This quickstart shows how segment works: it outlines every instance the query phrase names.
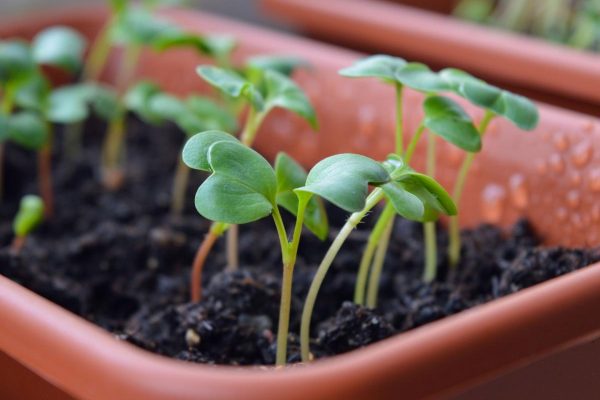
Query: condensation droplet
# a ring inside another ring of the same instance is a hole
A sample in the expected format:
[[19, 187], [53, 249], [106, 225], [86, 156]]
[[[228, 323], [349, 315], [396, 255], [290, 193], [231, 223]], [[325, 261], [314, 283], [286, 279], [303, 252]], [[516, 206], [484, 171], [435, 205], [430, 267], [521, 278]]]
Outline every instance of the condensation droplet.
[[550, 166], [554, 172], [561, 173], [563, 172], [565, 168], [565, 164], [560, 154], [554, 154], [550, 156], [549, 162]]
[[565, 221], [567, 219], [568, 215], [568, 212], [564, 207], [560, 207], [556, 209], [556, 214], [557, 218], [561, 221]]
[[580, 214], [578, 213], [573, 213], [571, 216], [571, 222], [574, 227], [578, 228], [582, 228], [583, 226], [583, 221]]
[[600, 222], [600, 204], [597, 203], [592, 206], [591, 213], [591, 218], [593, 222]]
[[569, 145], [569, 141], [567, 137], [564, 133], [560, 132], [559, 132], [555, 134], [553, 139], [553, 143], [555, 147], [558, 151], [565, 151], [568, 149]]
[[582, 178], [581, 174], [578, 172], [573, 172], [570, 176], [569, 180], [572, 185], [574, 186], [578, 186], [581, 184]]
[[592, 154], [592, 148], [589, 142], [585, 141], [578, 144], [574, 147], [573, 152], [571, 158], [574, 165], [578, 167], [582, 167], [586, 165], [590, 161]]
[[543, 160], [538, 160], [536, 163], [536, 171], [541, 174], [545, 174], [547, 171], [547, 163]]
[[369, 106], [361, 106], [358, 112], [358, 124], [359, 132], [363, 135], [370, 137], [376, 132], [375, 126], [376, 115], [374, 107]]
[[519, 174], [514, 174], [509, 180], [510, 196], [512, 203], [517, 209], [522, 210], [527, 206], [528, 202], [528, 192], [525, 179], [523, 175]]
[[506, 191], [502, 186], [495, 184], [490, 184], [483, 190], [482, 194], [483, 206], [482, 213], [485, 220], [490, 223], [499, 223], [502, 217], [504, 200], [506, 196]]
[[581, 200], [580, 193], [576, 190], [572, 190], [568, 192], [566, 197], [567, 203], [571, 208], [578, 208], [580, 204]]
[[590, 189], [594, 192], [600, 192], [600, 168], [594, 168], [590, 173], [589, 177], [589, 181]]

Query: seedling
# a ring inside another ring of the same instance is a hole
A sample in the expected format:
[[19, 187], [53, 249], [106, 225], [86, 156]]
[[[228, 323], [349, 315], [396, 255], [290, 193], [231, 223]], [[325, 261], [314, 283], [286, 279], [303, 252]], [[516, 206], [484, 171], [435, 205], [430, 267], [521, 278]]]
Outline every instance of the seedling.
[[[539, 119], [537, 108], [529, 99], [491, 85], [463, 71], [455, 69], [445, 69], [439, 72], [440, 77], [450, 85], [450, 89], [456, 94], [464, 98], [473, 104], [484, 110], [484, 115], [479, 124], [478, 129], [479, 135], [483, 138], [492, 119], [496, 116], [504, 117], [523, 130], [531, 130], [536, 127]], [[461, 248], [460, 229], [457, 217], [451, 217], [449, 227], [449, 246], [448, 253], [450, 265], [454, 266], [459, 262]], [[470, 167], [475, 157], [475, 152], [469, 151], [459, 170], [455, 183], [453, 193], [453, 200], [458, 205], [460, 201]]]
[[[450, 99], [435, 94], [450, 89], [449, 84], [423, 64], [405, 61], [401, 58], [382, 55], [375, 55], [359, 61], [353, 65], [340, 71], [341, 75], [352, 77], [364, 77], [377, 78], [383, 82], [394, 86], [396, 93], [396, 155], [403, 158], [406, 163], [410, 163], [413, 153], [422, 134], [425, 129], [464, 149], [478, 151], [480, 147], [480, 138], [470, 119], [458, 104]], [[396, 213], [392, 204], [387, 202], [369, 238], [360, 263], [355, 291], [354, 300], [357, 304], [366, 304], [371, 307], [375, 307], [379, 280]], [[423, 107], [424, 117], [418, 126], [411, 141], [405, 151], [403, 143], [403, 117], [402, 100], [404, 86], [424, 93], [426, 97]], [[424, 280], [429, 283], [436, 277], [437, 257], [434, 221], [438, 218], [438, 213], [433, 210], [428, 210], [424, 217], [415, 219], [424, 221], [425, 256]], [[433, 176], [435, 172], [435, 139], [433, 135], [428, 135], [427, 175]], [[370, 271], [368, 290], [366, 282]]]
[[[274, 70], [263, 70], [258, 84], [253, 83], [241, 75], [233, 71], [217, 67], [204, 65], [197, 68], [198, 74], [210, 84], [231, 98], [244, 101], [247, 105], [247, 113], [245, 125], [240, 136], [240, 142], [248, 147], [252, 146], [261, 124], [265, 117], [275, 108], [282, 108], [293, 112], [307, 120], [314, 130], [318, 126], [315, 112], [308, 99], [301, 89], [290, 79], [281, 73]], [[206, 258], [218, 237], [230, 228], [231, 224], [220, 221], [212, 224], [211, 228], [197, 251], [192, 268], [191, 289], [191, 297], [194, 302], [199, 301], [201, 296], [201, 279], [202, 271]], [[229, 241], [234, 246], [228, 246], [228, 260], [229, 268], [237, 269], [237, 240], [233, 239]], [[185, 160], [186, 154], [186, 149], [184, 146], [183, 159], [187, 165], [192, 166]]]
[[[123, 99], [136, 68], [141, 52], [145, 48], [162, 51], [177, 47], [187, 47], [195, 49], [200, 53], [211, 57], [224, 65], [229, 65], [229, 56], [236, 43], [229, 37], [221, 36], [205, 36], [184, 32], [176, 25], [153, 14], [155, 8], [164, 3], [173, 3], [169, 1], [143, 1], [139, 6], [128, 1], [111, 0], [112, 15], [98, 36], [92, 47], [84, 73], [84, 78], [87, 82], [98, 80], [106, 64], [111, 48], [115, 46], [123, 49], [116, 85], [118, 97], [112, 105], [114, 117], [109, 122], [102, 151], [102, 179], [106, 188], [112, 190], [117, 189], [121, 186], [124, 179], [123, 163], [125, 158], [125, 126], [126, 108]], [[81, 135], [81, 126], [75, 126], [71, 131], [72, 140], [77, 141], [77, 137]]]
[[[426, 219], [431, 210], [447, 214], [456, 214], [456, 208], [450, 197], [434, 179], [416, 172], [403, 162], [399, 156], [393, 155], [381, 164], [367, 157], [350, 154], [343, 154], [326, 158], [315, 165], [309, 173], [304, 187], [298, 188], [296, 192], [309, 192], [320, 196], [352, 214], [336, 236], [319, 266], [311, 284], [303, 309], [300, 335], [302, 360], [310, 361], [309, 343], [310, 325], [312, 313], [317, 296], [323, 281], [334, 259], [345, 241], [358, 224], [383, 199], [391, 204], [395, 212], [406, 218], [420, 220]], [[368, 195], [368, 185], [375, 186], [374, 190]]]
[[[183, 101], [163, 91], [155, 84], [151, 82], [140, 82], [127, 93], [124, 100], [128, 110], [135, 112], [141, 119], [150, 124], [159, 125], [168, 121], [174, 123], [185, 133], [188, 138], [199, 132], [210, 130], [218, 130], [232, 132], [237, 131], [237, 119], [228, 110], [209, 98], [198, 96], [191, 96]], [[180, 215], [184, 207], [185, 197], [185, 192], [189, 178], [189, 169], [180, 157], [173, 182], [171, 210], [174, 215]]]
[[27, 237], [42, 221], [44, 217], [44, 202], [40, 197], [33, 195], [26, 195], [21, 199], [19, 209], [13, 222], [13, 226], [14, 238], [10, 250], [16, 254], [19, 254], [25, 243]]
[[[4, 127], [0, 133], [0, 165], [4, 164], [1, 157], [4, 140], [11, 140], [25, 147], [39, 151], [39, 171], [40, 191], [46, 204], [46, 213], [51, 216], [53, 208], [53, 200], [51, 178], [51, 153], [53, 140], [51, 120], [47, 114], [47, 99], [50, 92], [50, 85], [39, 68], [44, 65], [59, 68], [74, 74], [80, 66], [85, 45], [85, 41], [81, 35], [69, 28], [59, 26], [49, 28], [39, 33], [33, 40], [31, 45], [19, 40], [0, 41], [0, 87], [2, 91], [2, 106], [0, 112], [0, 128]], [[13, 112], [17, 106], [23, 111]], [[2, 176], [0, 167], [0, 181]]]
[[[186, 143], [183, 153], [184, 162], [191, 168], [211, 172], [210, 176], [198, 189], [195, 200], [197, 210], [203, 217], [222, 224], [245, 224], [272, 215], [279, 238], [282, 256], [283, 274], [279, 324], [277, 336], [277, 365], [286, 364], [286, 356], [293, 272], [303, 224], [322, 239], [327, 235], [328, 227], [323, 205], [307, 191], [294, 190], [303, 184], [306, 178], [306, 172], [290, 157], [282, 153], [277, 158], [275, 171], [260, 154], [240, 142], [231, 135], [220, 131], [207, 131], [194, 136]], [[279, 204], [296, 216], [296, 220], [291, 241], [287, 239], [287, 233], [279, 209]]]

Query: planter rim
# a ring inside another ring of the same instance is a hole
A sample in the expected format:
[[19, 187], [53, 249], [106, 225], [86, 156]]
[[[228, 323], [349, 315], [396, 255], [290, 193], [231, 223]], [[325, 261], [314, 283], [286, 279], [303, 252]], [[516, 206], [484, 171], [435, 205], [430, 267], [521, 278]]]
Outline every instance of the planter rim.
[[[376, 46], [383, 52], [399, 53], [408, 51], [416, 55], [427, 54], [434, 61], [450, 64], [490, 77], [497, 77], [507, 82], [537, 89], [550, 89], [556, 93], [600, 104], [600, 92], [594, 89], [600, 86], [600, 55], [549, 42], [545, 40], [470, 22], [405, 5], [377, 0], [340, 0], [318, 1], [290, 0], [260, 0], [266, 11], [290, 21], [298, 26], [322, 33], [345, 38], [364, 45]], [[511, 73], [513, 69], [522, 70], [522, 74]]]
[[[390, 381], [404, 381], [406, 388], [417, 382], [428, 382], [426, 392], [414, 392], [415, 396], [457, 390], [462, 386], [478, 381], [526, 362], [531, 362], [563, 347], [600, 335], [600, 321], [584, 317], [600, 310], [600, 263], [589, 267], [391, 338], [356, 351], [316, 362], [312, 365], [265, 371], [255, 368], [217, 367], [185, 363], [157, 356], [116, 340], [110, 334], [0, 275], [0, 321], [10, 321], [10, 329], [0, 329], [0, 349], [51, 382], [70, 393], [84, 399], [107, 398], [141, 398], [149, 400], [163, 398], [191, 399], [203, 395], [213, 399], [231, 398], [243, 391], [247, 399], [262, 399], [266, 394], [288, 398], [327, 398], [386, 392]], [[103, 6], [40, 16], [37, 21], [52, 21], [58, 17], [98, 19], [98, 15], [107, 15]], [[240, 32], [268, 35], [268, 31], [233, 22], [226, 22], [225, 26], [236, 26]], [[2, 28], [2, 32], [30, 25], [31, 20], [14, 22]], [[331, 57], [343, 51], [331, 46], [323, 46], [318, 50]], [[227, 20], [201, 14], [213, 23]], [[312, 42], [294, 39], [308, 48]], [[563, 321], [560, 327], [552, 323], [558, 319]], [[490, 354], [489, 358], [479, 357], [482, 352]], [[68, 366], [72, 364], [78, 365], [76, 371]]]

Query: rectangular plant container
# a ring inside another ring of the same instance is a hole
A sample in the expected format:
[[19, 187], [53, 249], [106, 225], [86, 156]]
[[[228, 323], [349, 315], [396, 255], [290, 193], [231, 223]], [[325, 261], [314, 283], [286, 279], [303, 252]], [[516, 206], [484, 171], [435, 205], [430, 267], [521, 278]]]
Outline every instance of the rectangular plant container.
[[[451, 66], [467, 70], [490, 81], [542, 101], [595, 115], [600, 105], [600, 92], [595, 88], [600, 87], [600, 55], [576, 50], [542, 40], [463, 21], [457, 18], [397, 3], [417, 5], [415, 1], [341, 0], [320, 1], [316, 0], [261, 0], [265, 10], [291, 23], [318, 38], [370, 53], [386, 53], [424, 62], [430, 65]], [[449, 11], [448, 2], [444, 0], [437, 11]], [[427, 1], [422, 8], [431, 8]]]
[[[22, 393], [24, 398], [131, 399], [278, 399], [453, 398], [496, 398], [500, 395], [524, 398], [570, 398], [597, 395], [600, 385], [597, 376], [600, 329], [600, 263], [592, 266], [355, 351], [307, 365], [281, 369], [218, 367], [180, 362], [152, 354], [118, 340], [106, 332], [11, 281], [0, 276], [0, 353], [0, 398]], [[526, 215], [549, 244], [592, 246], [600, 244], [600, 120], [540, 104], [541, 122], [536, 131], [524, 134], [504, 120], [494, 121], [486, 138], [486, 149], [477, 159], [465, 195], [463, 223], [495, 222], [505, 226]], [[295, 75], [315, 103], [322, 128], [316, 136], [303, 121], [276, 112], [266, 122], [257, 147], [270, 159], [281, 148], [308, 166], [324, 155], [342, 152], [357, 152], [381, 159], [392, 145], [389, 130], [393, 129], [393, 93], [373, 80], [351, 81], [338, 76], [337, 70], [354, 62], [361, 54], [200, 13], [173, 9], [164, 14], [188, 30], [232, 34], [241, 41], [236, 57], [259, 53], [292, 54], [306, 59], [313, 67]], [[144, 54], [138, 75], [156, 78], [161, 84], [180, 93], [205, 89], [193, 68], [202, 61], [189, 51], [174, 51], [166, 55]], [[46, 25], [68, 24], [90, 36], [97, 32], [107, 15], [102, 8], [85, 8], [40, 15], [0, 25], [0, 37], [15, 36], [29, 37]], [[461, 155], [445, 144], [437, 149], [444, 154], [439, 165], [440, 179], [446, 186], [453, 180]], [[406, 131], [411, 133], [420, 117], [419, 94], [409, 91], [406, 103]], [[578, 203], [568, 202], [575, 190]]]

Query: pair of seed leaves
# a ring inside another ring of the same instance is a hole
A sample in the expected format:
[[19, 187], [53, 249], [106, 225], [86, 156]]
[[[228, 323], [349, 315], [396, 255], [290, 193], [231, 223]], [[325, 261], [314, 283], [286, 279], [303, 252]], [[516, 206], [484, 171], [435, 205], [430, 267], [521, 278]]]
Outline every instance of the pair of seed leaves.
[[408, 62], [401, 58], [384, 55], [374, 55], [358, 61], [353, 65], [340, 71], [341, 75], [351, 77], [375, 77], [391, 84], [406, 86], [428, 95], [423, 105], [425, 115], [424, 126], [431, 132], [440, 136], [449, 142], [469, 152], [478, 152], [481, 148], [481, 136], [469, 116], [460, 105], [449, 97], [436, 94], [442, 92], [451, 92], [484, 109], [506, 118], [522, 129], [529, 130], [535, 128], [539, 120], [537, 109], [531, 101], [524, 97], [493, 86], [461, 70], [448, 68], [436, 73], [423, 64], [414, 62]]
[[[235, 132], [238, 128], [236, 116], [231, 110], [206, 97], [198, 96], [190, 96], [184, 101], [163, 91], [158, 85], [148, 81], [141, 81], [129, 90], [125, 97], [126, 107], [142, 118], [145, 122], [156, 125], [169, 121], [173, 122], [178, 126], [189, 136], [208, 130], [218, 130], [230, 132]], [[249, 77], [248, 79], [257, 82], [268, 81], [264, 93], [259, 95], [263, 98], [269, 98], [269, 107], [289, 104], [282, 100], [287, 97], [289, 103], [295, 104], [299, 101], [304, 103], [299, 109], [306, 110], [305, 115], [309, 115], [314, 119], [314, 111], [297, 86], [287, 78], [296, 67], [304, 64], [301, 60], [293, 57], [273, 55], [275, 56], [258, 56], [250, 58], [240, 72]], [[198, 71], [217, 70], [227, 75], [231, 75], [236, 82], [245, 79], [238, 73], [215, 67], [201, 66]], [[269, 70], [273, 72], [265, 79], [265, 73]], [[220, 84], [226, 84], [220, 79]], [[237, 97], [242, 97], [240, 91]]]
[[174, 24], [153, 14], [153, 9], [161, 5], [173, 5], [181, 2], [171, 0], [149, 1], [143, 1], [141, 6], [125, 0], [112, 0], [113, 20], [110, 26], [110, 36], [113, 43], [126, 46], [147, 46], [158, 51], [179, 47], [193, 48], [201, 54], [207, 55], [219, 59], [228, 59], [236, 44], [232, 37], [225, 35], [200, 35], [186, 32]]
[[19, 107], [19, 111], [0, 114], [0, 142], [10, 140], [29, 149], [39, 149], [46, 143], [48, 135], [48, 126], [46, 122], [55, 122], [53, 118], [54, 111], [66, 106], [58, 103], [53, 107], [47, 105], [47, 100], [51, 91], [50, 84], [42, 72], [40, 66], [50, 66], [74, 74], [81, 68], [86, 43], [85, 39], [75, 31], [70, 28], [62, 26], [55, 26], [42, 31], [34, 37], [31, 44], [19, 39], [4, 40], [0, 42], [0, 82], [5, 102], [7, 95], [11, 97], [10, 102]]
[[[329, 157], [316, 164], [308, 173], [290, 157], [281, 152], [277, 157], [274, 169], [259, 153], [241, 143], [230, 134], [218, 131], [210, 131], [197, 134], [188, 140], [183, 149], [182, 159], [190, 168], [211, 172], [210, 177], [198, 188], [195, 199], [196, 208], [201, 215], [210, 220], [235, 224], [243, 224], [267, 217], [279, 204], [296, 216], [300, 199], [308, 201], [304, 223], [309, 230], [322, 240], [327, 236], [328, 224], [322, 201], [316, 195], [349, 212], [360, 211], [365, 205], [369, 184], [381, 187], [399, 214], [407, 218], [421, 221], [437, 217], [437, 212], [454, 215], [456, 208], [449, 195], [436, 181], [405, 166], [400, 158], [391, 158], [383, 164], [361, 155], [353, 154], [342, 154]], [[436, 211], [428, 214], [427, 209]]]
[[243, 70], [239, 72], [228, 69], [206, 65], [202, 65], [197, 68], [197, 72], [204, 80], [227, 96], [234, 99], [241, 99], [247, 101], [256, 112], [267, 113], [272, 109], [277, 107], [286, 109], [295, 113], [306, 120], [314, 130], [318, 129], [318, 123], [315, 111], [306, 95], [298, 85], [288, 77], [294, 69], [305, 64], [302, 60], [294, 57], [278, 56], [257, 56], [249, 60]]
[[44, 205], [43, 201], [39, 196], [33, 195], [24, 195], [20, 202], [19, 209], [13, 221], [13, 231], [16, 237], [24, 237], [32, 231], [42, 222], [44, 214]]

